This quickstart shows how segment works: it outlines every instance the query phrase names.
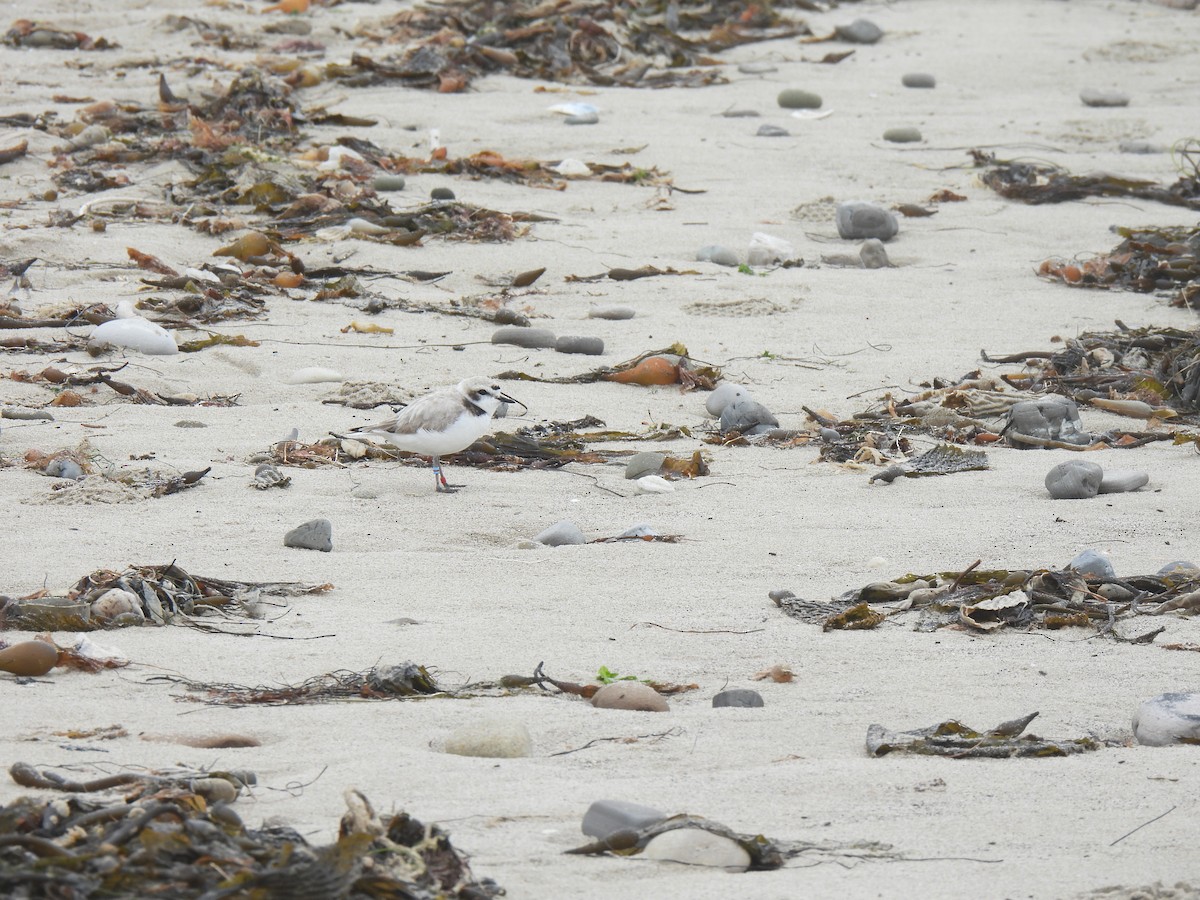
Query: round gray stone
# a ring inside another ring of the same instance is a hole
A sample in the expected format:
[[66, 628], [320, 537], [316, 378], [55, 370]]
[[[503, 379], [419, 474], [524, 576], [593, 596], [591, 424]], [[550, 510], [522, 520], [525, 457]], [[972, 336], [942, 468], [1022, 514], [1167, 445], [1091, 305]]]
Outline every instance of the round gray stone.
[[644, 451], [636, 454], [628, 460], [625, 472], [625, 478], [629, 480], [637, 479], [647, 475], [657, 475], [661, 470], [666, 457], [665, 453], [654, 451]]
[[740, 264], [737, 254], [732, 250], [722, 245], [706, 245], [698, 251], [696, 257], [697, 261], [706, 261], [729, 267], [736, 267]]
[[591, 125], [599, 123], [599, 115], [595, 112], [584, 113], [566, 116], [563, 121], [567, 125]]
[[568, 520], [562, 520], [539, 533], [533, 540], [546, 546], [557, 546], [578, 545], [586, 543], [586, 537], [576, 524]]
[[604, 343], [601, 338], [592, 336], [569, 336], [565, 335], [557, 338], [554, 347], [557, 352], [570, 354], [601, 355], [604, 351]]
[[1054, 499], [1088, 499], [1098, 495], [1104, 471], [1098, 464], [1086, 460], [1072, 459], [1060, 463], [1052, 468], [1047, 474], [1044, 481], [1046, 489]]
[[654, 808], [627, 801], [615, 800], [599, 800], [592, 803], [584, 815], [581, 828], [584, 834], [602, 839], [617, 831], [628, 830], [636, 830], [654, 824], [667, 818], [666, 814]]
[[1030, 437], [1040, 441], [1055, 440], [1078, 445], [1091, 444], [1093, 436], [1082, 430], [1077, 405], [1072, 399], [1059, 395], [1046, 395], [1033, 400], [1020, 401], [1010, 408], [1006, 430], [1011, 445], [1027, 449], [1038, 445], [1018, 440], [1014, 435]]
[[593, 318], [609, 320], [625, 320], [633, 318], [636, 314], [635, 310], [631, 307], [615, 305], [609, 306], [594, 306], [589, 308], [588, 317]]
[[1080, 98], [1084, 105], [1091, 107], [1127, 107], [1131, 99], [1128, 95], [1119, 91], [1111, 90], [1085, 89], [1080, 92]]
[[332, 523], [327, 519], [320, 518], [308, 521], [294, 528], [285, 535], [283, 544], [287, 547], [316, 550], [327, 552], [332, 551]]
[[739, 399], [750, 399], [751, 395], [747, 389], [742, 386], [728, 382], [724, 382], [710, 392], [705, 403], [705, 408], [709, 415], [719, 417], [725, 408], [731, 403]]
[[44, 471], [48, 476], [71, 480], [81, 480], [85, 474], [80, 465], [72, 460], [64, 458], [58, 458], [50, 461], [46, 466]]
[[888, 128], [883, 134], [883, 140], [895, 143], [903, 143], [918, 142], [922, 140], [921, 132], [917, 128], [909, 126]]
[[771, 137], [781, 137], [790, 136], [790, 132], [785, 128], [771, 124], [762, 124], [756, 132], [756, 136]]
[[1176, 560], [1165, 565], [1156, 573], [1159, 577], [1182, 579], [1190, 579], [1200, 577], [1200, 567], [1192, 562], [1184, 560]]
[[385, 192], [400, 191], [404, 189], [407, 181], [403, 175], [393, 174], [380, 175], [375, 177], [372, 183], [373, 189], [378, 192]]
[[555, 348], [557, 339], [551, 331], [546, 329], [521, 327], [517, 326], [505, 326], [496, 330], [490, 338], [493, 344], [508, 344], [528, 348]]
[[1091, 575], [1104, 578], [1114, 578], [1116, 574], [1110, 559], [1105, 555], [1093, 549], [1086, 549], [1079, 554], [1065, 567], [1083, 575]]
[[444, 187], [437, 187], [432, 189], [430, 195], [432, 200], [447, 201], [455, 199], [455, 194], [450, 188]]
[[1143, 471], [1128, 469], [1117, 469], [1104, 472], [1099, 487], [1099, 493], [1103, 494], [1135, 491], [1146, 485], [1149, 481], [1149, 474]]
[[780, 92], [777, 97], [777, 102], [780, 107], [790, 109], [813, 109], [820, 108], [822, 104], [822, 98], [817, 93], [795, 88], [788, 88]]
[[884, 36], [884, 31], [874, 23], [869, 20], [860, 18], [846, 25], [835, 26], [836, 37], [843, 41], [861, 44], [875, 44]]
[[933, 75], [926, 73], [915, 72], [917, 73], [907, 73], [901, 77], [902, 83], [905, 87], [917, 89], [933, 89], [936, 85], [936, 81]]
[[864, 242], [860, 248], [859, 255], [864, 267], [869, 269], [884, 268], [890, 265], [887, 253], [883, 243], [878, 238], [872, 238]]
[[712, 699], [713, 708], [724, 707], [732, 707], [753, 708], [764, 707], [763, 697], [758, 692], [751, 689], [730, 689], [719, 692]]
[[721, 432], [737, 431], [742, 434], [756, 434], [779, 426], [778, 420], [765, 406], [749, 397], [744, 397], [730, 402], [721, 412], [719, 426]]
[[896, 217], [886, 210], [876, 204], [863, 201], [851, 201], [838, 204], [836, 211], [836, 222], [839, 234], [842, 238], [860, 240], [871, 238], [887, 241], [897, 234], [899, 226]]

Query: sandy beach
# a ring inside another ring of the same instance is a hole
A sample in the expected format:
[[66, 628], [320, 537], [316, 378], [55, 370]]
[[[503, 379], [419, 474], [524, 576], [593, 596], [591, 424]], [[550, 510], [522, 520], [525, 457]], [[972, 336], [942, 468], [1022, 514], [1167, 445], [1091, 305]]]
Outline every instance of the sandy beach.
[[[1028, 206], [982, 185], [969, 150], [1170, 184], [1181, 175], [1169, 147], [1196, 134], [1198, 13], [1129, 0], [904, 1], [786, 12], [819, 36], [860, 17], [884, 29], [876, 45], [784, 39], [743, 45], [716, 55], [727, 84], [650, 90], [487, 75], [457, 94], [328, 80], [295, 92], [297, 106], [378, 120], [373, 127], [304, 124], [297, 154], [350, 135], [396, 156], [429, 157], [431, 128], [451, 160], [490, 150], [510, 159], [576, 160], [662, 172], [637, 184], [575, 178], [559, 190], [444, 174], [409, 174], [392, 207], [416, 209], [440, 186], [476, 207], [541, 217], [505, 243], [425, 238], [418, 247], [319, 233], [285, 245], [311, 269], [341, 265], [379, 273], [362, 281], [388, 304], [377, 315], [336, 299], [313, 302], [319, 283], [266, 293], [265, 315], [172, 332], [182, 341], [219, 333], [259, 342], [172, 355], [0, 350], [0, 406], [51, 411], [54, 420], [0, 422], [1, 595], [62, 594], [90, 571], [174, 562], [197, 577], [334, 585], [270, 610], [256, 637], [150, 625], [89, 634], [133, 662], [95, 675], [59, 669], [25, 684], [0, 674], [5, 713], [0, 758], [87, 776], [130, 767], [252, 769], [259, 784], [234, 805], [246, 825], [285, 821], [317, 845], [333, 840], [347, 788], [446, 829], [478, 877], [494, 879], [512, 898], [717, 897], [1200, 897], [1196, 746], [1138, 746], [1129, 725], [1139, 703], [1164, 692], [1200, 690], [1195, 654], [1159, 646], [1200, 642], [1195, 620], [1173, 614], [1129, 622], [1129, 635], [1165, 626], [1153, 645], [1122, 643], [1088, 628], [918, 631], [902, 616], [867, 631], [832, 631], [786, 616], [767, 594], [783, 588], [814, 602], [909, 573], [1062, 568], [1083, 549], [1106, 551], [1120, 576], [1151, 575], [1173, 560], [1200, 561], [1194, 530], [1200, 471], [1195, 445], [1161, 441], [1082, 454], [987, 445], [988, 470], [870, 483], [879, 466], [819, 461], [819, 440], [792, 446], [707, 444], [706, 392], [610, 383], [503, 382], [529, 410], [498, 429], [595, 417], [616, 431], [687, 428], [675, 441], [600, 442], [597, 449], [705, 453], [711, 473], [649, 495], [624, 478], [624, 460], [505, 472], [447, 464], [459, 494], [435, 494], [428, 466], [381, 460], [287, 469], [289, 488], [252, 491], [253, 460], [293, 432], [310, 443], [392, 414], [331, 403], [340, 382], [289, 383], [295, 371], [316, 366], [411, 397], [473, 375], [571, 376], [678, 343], [771, 409], [783, 428], [815, 431], [805, 407], [843, 419], [980, 370], [984, 376], [1022, 371], [981, 361], [981, 355], [1047, 352], [1084, 333], [1151, 326], [1194, 330], [1197, 314], [1155, 293], [1077, 289], [1036, 276], [1042, 260], [1108, 253], [1119, 241], [1113, 226], [1196, 226], [1195, 209], [1115, 196]], [[2, 166], [3, 261], [37, 257], [16, 297], [25, 314], [181, 294], [142, 285], [129, 246], [183, 272], [270, 217], [238, 206], [242, 227], [214, 235], [164, 217], [90, 213], [63, 228], [51, 216], [116, 197], [162, 202], [194, 176], [178, 159], [92, 165], [129, 181], [92, 194], [54, 187], [61, 127], [103, 99], [155, 108], [160, 72], [180, 97], [215, 94], [285, 38], [261, 30], [282, 17], [250, 2], [45, 0], [36, 19], [120, 44], [102, 52], [0, 47], [7, 114], [57, 112], [52, 129], [4, 125], [0, 147], [28, 141], [28, 155]], [[411, 660], [427, 667], [447, 690], [544, 668], [558, 680], [593, 683], [598, 669], [699, 688], [670, 697], [667, 713], [606, 710], [553, 690], [468, 690], [459, 698], [254, 706], [206, 705], [163, 674], [198, 682], [273, 686]], [[572, 855], [588, 805], [607, 798], [711, 818], [739, 832], [823, 846], [772, 871], [738, 873], [631, 857]], [[982, 729], [1037, 710], [1037, 735], [1109, 741], [1099, 751], [1052, 759], [961, 759], [866, 752], [868, 725], [904, 731], [954, 719]], [[492, 344], [493, 321], [412, 309], [502, 295], [489, 279], [544, 267], [542, 278], [503, 297], [537, 327], [604, 339], [602, 357]], [[309, 9], [314, 65], [397, 51], [355, 33], [413, 5], [386, 0]], [[822, 257], [858, 256], [860, 241], [839, 239], [833, 209], [846, 200], [929, 206], [936, 215], [901, 219], [882, 270], [831, 264]], [[11, 373], [121, 365], [120, 380], [160, 395], [236, 396], [235, 406], [137, 404], [103, 386], [80, 388], [82, 406], [48, 406], [58, 389]], [[1052, 465], [1074, 457], [1150, 473], [1144, 489], [1076, 501], [1051, 500], [1042, 482]], [[530, 757], [487, 760], [442, 752], [455, 728], [490, 720], [524, 724], [533, 739]], [[167, 497], [118, 501], [96, 483], [149, 467], [174, 474], [212, 468], [197, 486]], [[803, 266], [735, 268], [695, 260], [699, 248], [719, 243], [744, 256], [756, 231], [790, 242]], [[517, 546], [564, 518], [595, 539], [644, 523], [679, 542], [624, 542], [532, 549]], [[23, 464], [27, 454], [80, 447], [99, 471], [73, 487]], [[314, 517], [333, 523], [332, 553], [284, 547], [284, 533]], [[1087, 430], [1187, 428], [1081, 408]], [[788, 87], [819, 93], [825, 118], [795, 118], [775, 100]], [[202, 27], [171, 28], [171, 15], [219, 23], [258, 45], [202, 41]], [[731, 686], [760, 691], [762, 708], [712, 708], [712, 695]], [[598, 124], [570, 127], [548, 107], [576, 101], [599, 107]], [[178, 739], [235, 734], [260, 746], [202, 750]], [[1127, 107], [1085, 107], [1078, 94], [1085, 88], [1126, 92]], [[680, 273], [627, 281], [578, 279], [642, 265]], [[588, 318], [594, 304], [633, 307], [629, 320]], [[920, 142], [886, 143], [884, 130], [916, 126]], [[752, 678], [775, 664], [796, 673], [790, 684]], [[109, 740], [63, 736], [115, 725], [126, 735]], [[933, 91], [903, 87], [908, 72], [935, 74]], [[4, 777], [0, 804], [31, 793]], [[428, 284], [400, 276], [414, 270], [450, 273]], [[392, 333], [355, 333], [350, 322], [378, 324]], [[63, 328], [19, 332], [50, 343]], [[764, 123], [787, 129], [787, 137], [757, 136]], [[1160, 152], [1120, 152], [1136, 139]], [[7, 22], [32, 15], [10, 1]], [[1137, 893], [1158, 881], [1176, 893]], [[943, 190], [966, 200], [930, 203]]]

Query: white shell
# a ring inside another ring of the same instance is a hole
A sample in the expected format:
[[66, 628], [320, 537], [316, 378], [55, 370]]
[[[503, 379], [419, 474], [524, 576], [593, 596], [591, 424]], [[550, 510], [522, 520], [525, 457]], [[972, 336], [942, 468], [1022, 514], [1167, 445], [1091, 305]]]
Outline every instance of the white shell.
[[171, 355], [179, 353], [178, 347], [173, 337], [163, 327], [135, 314], [131, 317], [120, 318], [101, 324], [94, 329], [91, 336], [92, 341], [99, 344], [135, 350], [150, 355]]
[[130, 592], [117, 588], [113, 588], [98, 597], [91, 605], [91, 612], [92, 616], [103, 621], [111, 620], [122, 614], [131, 613], [143, 615], [140, 602], [136, 596]]
[[668, 481], [660, 476], [652, 475], [648, 475], [637, 479], [635, 483], [639, 492], [644, 493], [652, 493], [657, 494], [673, 492], [675, 487]]

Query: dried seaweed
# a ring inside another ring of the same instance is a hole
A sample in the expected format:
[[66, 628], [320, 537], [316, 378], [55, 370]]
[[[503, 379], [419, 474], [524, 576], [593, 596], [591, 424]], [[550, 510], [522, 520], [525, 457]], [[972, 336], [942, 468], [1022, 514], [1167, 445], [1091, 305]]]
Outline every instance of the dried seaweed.
[[888, 468], [871, 476], [869, 480], [873, 484], [876, 480], [890, 483], [899, 477], [914, 477], [944, 475], [965, 471], [983, 470], [988, 468], [987, 456], [983, 451], [964, 449], [953, 445], [941, 444], [920, 455]]
[[274, 706], [310, 704], [338, 700], [363, 699], [376, 700], [424, 697], [435, 695], [452, 696], [451, 692], [438, 685], [433, 675], [423, 666], [409, 661], [398, 665], [378, 666], [364, 672], [341, 670], [314, 677], [295, 685], [277, 685], [250, 687], [236, 684], [199, 682], [171, 675], [153, 676], [150, 681], [178, 684], [204, 697], [182, 695], [178, 699], [214, 705], [238, 707], [260, 705]]
[[347, 898], [484, 900], [504, 893], [492, 880], [475, 878], [464, 855], [453, 847], [445, 831], [435, 825], [426, 826], [406, 813], [378, 816], [362, 793], [348, 790], [338, 840], [330, 846], [313, 847], [293, 828], [276, 825], [250, 830], [227, 803], [211, 803], [185, 780], [156, 786], [134, 799], [121, 800], [77, 794], [45, 800], [24, 797], [0, 807], [0, 889], [6, 896], [35, 898], [142, 897], [160, 896], [193, 900], [226, 897], [309, 897], [336, 900]]
[[894, 733], [877, 724], [869, 726], [866, 741], [867, 752], [876, 757], [898, 752], [954, 758], [997, 758], [1060, 757], [1102, 749], [1103, 744], [1091, 736], [1071, 739], [1048, 739], [1029, 734], [1020, 736], [1028, 724], [1038, 713], [1028, 715], [981, 732], [954, 720], [946, 721], [930, 727]]
[[721, 377], [721, 368], [690, 358], [686, 346], [676, 343], [661, 350], [648, 351], [615, 366], [605, 366], [572, 376], [545, 378], [518, 371], [507, 371], [495, 376], [503, 380], [520, 380], [561, 384], [579, 384], [603, 381], [637, 384], [644, 386], [671, 384], [680, 384], [685, 391], [693, 389], [712, 390]]

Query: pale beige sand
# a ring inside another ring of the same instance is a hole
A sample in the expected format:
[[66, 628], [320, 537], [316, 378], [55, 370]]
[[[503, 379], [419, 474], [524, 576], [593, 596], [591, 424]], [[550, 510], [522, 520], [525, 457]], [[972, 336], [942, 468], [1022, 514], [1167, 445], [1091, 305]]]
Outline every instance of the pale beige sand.
[[[1041, 478], [1065, 453], [995, 450], [990, 471], [869, 486], [867, 473], [815, 462], [814, 449], [712, 448], [712, 475], [665, 496], [637, 496], [619, 466], [505, 474], [458, 469], [465, 493], [435, 496], [428, 470], [383, 463], [292, 473], [288, 491], [250, 491], [248, 458], [297, 427], [308, 440], [382, 416], [319, 403], [331, 386], [283, 384], [290, 371], [312, 364], [417, 390], [514, 368], [549, 374], [579, 373], [598, 360], [487, 344], [493, 326], [468, 319], [388, 312], [373, 320], [396, 329], [394, 337], [339, 333], [359, 312], [337, 304], [271, 299], [268, 320], [221, 329], [264, 340], [261, 347], [129, 360], [128, 380], [162, 392], [240, 393], [235, 409], [174, 409], [113, 402], [57, 411], [55, 424], [4, 423], [0, 453], [67, 448], [84, 439], [118, 467], [147, 452], [164, 468], [214, 468], [202, 487], [167, 499], [115, 506], [50, 504], [51, 482], [18, 466], [0, 470], [5, 523], [1, 591], [61, 590], [92, 569], [176, 561], [194, 574], [335, 583], [334, 593], [298, 600], [270, 632], [304, 640], [222, 637], [173, 626], [94, 635], [137, 662], [116, 674], [59, 674], [24, 688], [3, 682], [4, 763], [246, 767], [262, 786], [237, 806], [248, 824], [279, 816], [322, 843], [333, 833], [346, 787], [359, 787], [378, 805], [446, 825], [479, 874], [497, 879], [513, 897], [1063, 897], [1110, 884], [1200, 881], [1195, 748], [1118, 748], [1064, 760], [967, 761], [865, 756], [866, 726], [917, 727], [954, 717], [982, 727], [1037, 709], [1036, 732], [1056, 737], [1126, 733], [1138, 702], [1164, 691], [1197, 689], [1195, 655], [1089, 639], [1085, 633], [919, 634], [895, 625], [864, 633], [827, 633], [784, 617], [766, 597], [776, 587], [816, 600], [907, 571], [1062, 565], [1085, 546], [1109, 549], [1120, 574], [1150, 573], [1174, 558], [1200, 559], [1194, 533], [1200, 462], [1191, 450], [1159, 444], [1089, 456], [1106, 466], [1148, 469], [1149, 489], [1082, 503], [1051, 502]], [[1119, 155], [1119, 140], [1138, 137], [1166, 145], [1195, 133], [1197, 15], [1132, 1], [856, 3], [809, 19], [817, 31], [866, 15], [888, 36], [836, 66], [805, 64], [838, 45], [765, 44], [729, 52], [731, 85], [695, 90], [534, 93], [535, 82], [490, 77], [462, 96], [323, 85], [301, 99], [386, 120], [358, 134], [393, 152], [417, 152], [435, 127], [453, 156], [478, 152], [656, 165], [702, 195], [673, 194], [671, 211], [652, 211], [653, 189], [587, 182], [560, 192], [420, 176], [399, 199], [415, 203], [442, 183], [472, 203], [558, 216], [510, 245], [431, 242], [413, 250], [355, 241], [296, 248], [311, 267], [336, 259], [388, 269], [454, 270], [433, 288], [381, 281], [385, 295], [438, 301], [485, 291], [474, 277], [548, 267], [526, 301], [554, 331], [602, 336], [612, 363], [678, 340], [749, 387], [788, 426], [803, 427], [802, 404], [849, 416], [882, 394], [978, 368], [980, 353], [1047, 349], [1050, 338], [1126, 324], [1193, 327], [1196, 316], [1149, 295], [1077, 291], [1039, 281], [1032, 270], [1045, 256], [1107, 251], [1111, 225], [1194, 224], [1195, 213], [1155, 204], [1093, 201], [1032, 208], [1003, 200], [974, 180], [967, 147], [1172, 182], [1170, 155]], [[161, 670], [200, 680], [271, 684], [408, 659], [434, 667], [447, 685], [546, 668], [560, 677], [587, 680], [599, 667], [702, 686], [661, 715], [602, 712], [563, 696], [226, 710], [176, 702], [179, 691], [143, 682]], [[257, 29], [263, 21], [249, 4], [41, 2], [37, 16], [121, 42], [107, 55], [2, 50], [7, 111], [43, 111], [55, 93], [152, 102], [160, 68], [180, 93], [228, 83], [218, 70], [188, 79], [178, 61], [215, 52], [162, 25], [170, 12]], [[0, 146], [28, 136], [32, 157], [3, 168], [4, 198], [28, 201], [5, 214], [3, 258], [39, 255], [32, 306], [136, 298], [139, 283], [124, 250], [131, 245], [180, 267], [202, 264], [219, 242], [181, 227], [116, 221], [104, 234], [44, 227], [49, 209], [83, 201], [39, 202], [55, 137], [7, 130]], [[603, 797], [633, 800], [787, 840], [888, 842], [909, 859], [737, 875], [637, 860], [567, 856], [588, 803]], [[827, 198], [919, 203], [943, 187], [968, 196], [927, 219], [908, 219], [888, 249], [898, 269], [799, 268], [754, 277], [692, 261], [699, 246], [720, 241], [742, 251], [754, 230], [789, 239], [807, 260], [858, 249], [837, 239]], [[704, 395], [610, 385], [509, 384], [536, 422], [595, 415], [622, 430], [662, 421], [702, 429]], [[523, 721], [534, 737], [534, 757], [510, 761], [457, 758], [435, 750], [451, 728], [493, 714]], [[643, 521], [686, 542], [519, 551], [514, 545], [563, 517], [598, 537]], [[795, 668], [795, 684], [760, 683], [765, 709], [711, 710], [711, 694], [777, 662]], [[336, 59], [351, 52], [338, 30], [402, 7], [391, 2], [314, 10], [314, 34]], [[563, 277], [645, 264], [700, 269], [702, 276], [569, 285]], [[210, 751], [142, 741], [139, 734], [254, 734], [262, 748]], [[335, 523], [332, 555], [283, 549], [283, 532], [316, 515]], [[816, 89], [833, 116], [802, 123], [774, 105], [782, 86]], [[79, 753], [50, 732], [116, 724], [132, 735]], [[568, 128], [546, 107], [577, 98], [602, 107], [600, 125]], [[697, 315], [689, 305], [747, 300], [778, 304], [774, 316]], [[1127, 109], [1085, 109], [1077, 92], [1087, 86], [1125, 89], [1134, 99]], [[155, 197], [184, 171], [164, 165], [119, 194]], [[590, 302], [631, 304], [639, 315], [626, 323], [585, 319]], [[2, 380], [0, 403], [44, 403], [45, 390]], [[924, 144], [885, 146], [884, 128], [918, 125]], [[553, 755], [597, 739], [669, 732], [670, 736]], [[1200, 639], [1192, 621], [1166, 618], [1163, 641]], [[757, 58], [777, 62], [777, 74], [741, 77], [732, 64]], [[901, 88], [906, 71], [935, 73], [936, 91]], [[39, 368], [56, 358], [4, 355], [3, 370]], [[826, 361], [816, 369], [756, 358], [764, 352]], [[1137, 424], [1084, 411], [1093, 430]], [[789, 127], [791, 138], [755, 138], [764, 121]], [[1111, 842], [1172, 806], [1174, 813], [1115, 845]], [[729, 107], [759, 109], [762, 119], [718, 118]], [[352, 498], [356, 482], [378, 488], [378, 500]], [[349, 129], [324, 128], [312, 140], [328, 143]], [[690, 455], [699, 441], [681, 440], [665, 449]], [[4, 779], [0, 801], [23, 793]]]

